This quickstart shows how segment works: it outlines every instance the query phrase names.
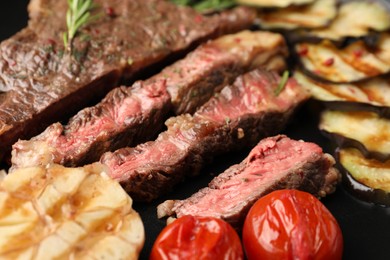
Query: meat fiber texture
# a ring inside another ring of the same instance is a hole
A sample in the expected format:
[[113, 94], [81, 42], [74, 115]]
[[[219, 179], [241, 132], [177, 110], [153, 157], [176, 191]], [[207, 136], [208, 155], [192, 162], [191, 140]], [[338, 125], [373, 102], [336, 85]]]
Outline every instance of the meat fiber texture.
[[237, 229], [241, 228], [246, 215], [250, 208], [258, 199], [274, 190], [283, 189], [297, 189], [311, 193], [319, 198], [333, 192], [341, 179], [341, 175], [334, 166], [335, 160], [330, 154], [324, 154], [319, 146], [313, 143], [293, 140], [283, 135], [279, 135], [261, 140], [241, 163], [232, 166], [212, 180], [207, 187], [200, 190], [185, 200], [168, 200], [158, 206], [158, 217], [171, 216], [181, 217], [185, 215], [210, 216], [223, 219], [228, 222]]
[[[166, 62], [203, 41], [221, 34], [238, 31], [251, 25], [255, 16], [254, 10], [246, 8], [237, 8], [227, 12], [206, 17], [187, 7], [179, 7], [167, 1], [153, 0], [118, 0], [110, 1], [96, 0], [97, 12], [102, 14], [99, 19], [81, 28], [74, 39], [71, 51], [63, 45], [62, 35], [66, 30], [66, 20], [67, 0], [31, 0], [29, 7], [30, 22], [26, 28], [0, 44], [0, 162], [10, 152], [12, 144], [20, 138], [24, 139], [29, 138], [41, 132], [50, 124], [67, 118], [82, 108], [99, 100], [122, 79], [131, 81], [147, 71], [153, 71], [153, 66]], [[109, 7], [114, 12], [105, 12]]]
[[237, 76], [255, 67], [264, 67], [268, 69], [281, 70], [285, 68], [285, 59], [288, 53], [286, 44], [282, 36], [276, 33], [243, 31], [238, 33], [226, 35], [203, 44], [185, 57], [172, 65], [165, 68], [159, 73], [145, 81], [138, 81], [131, 87], [127, 88], [122, 86], [113, 90], [97, 105], [83, 109], [69, 121], [67, 125], [56, 123], [50, 126], [41, 134], [29, 140], [20, 140], [13, 145], [12, 158], [12, 169], [36, 165], [45, 165], [50, 162], [54, 162], [68, 166], [79, 166], [97, 161], [104, 152], [111, 151], [128, 146], [133, 146], [152, 139], [162, 130], [164, 122], [172, 112], [178, 114], [193, 112], [224, 86], [233, 82]]
[[171, 118], [166, 121], [167, 131], [160, 133], [156, 140], [144, 143], [132, 148], [123, 148], [116, 151], [103, 154], [101, 162], [110, 168], [110, 176], [119, 181], [134, 200], [143, 201], [150, 201], [169, 191], [187, 176], [193, 176], [199, 174], [200, 170], [217, 155], [254, 146], [261, 138], [274, 135], [284, 129], [297, 107], [309, 98], [308, 94], [294, 79], [290, 78], [280, 93], [275, 93], [281, 80], [277, 73], [258, 69], [237, 78], [233, 85], [228, 85], [196, 111], [194, 115], [186, 114]]

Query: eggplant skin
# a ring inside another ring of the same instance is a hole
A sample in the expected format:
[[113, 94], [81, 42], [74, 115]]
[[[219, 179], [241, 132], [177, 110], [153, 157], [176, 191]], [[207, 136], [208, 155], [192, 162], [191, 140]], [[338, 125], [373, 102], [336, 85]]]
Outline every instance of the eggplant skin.
[[340, 148], [352, 147], [356, 148], [368, 158], [372, 158], [384, 162], [390, 159], [390, 132], [387, 130], [390, 129], [390, 120], [378, 117], [375, 113], [365, 112], [348, 112], [328, 110], [324, 110], [321, 114], [320, 119], [319, 128], [322, 133], [337, 144]]
[[390, 206], [390, 160], [384, 163], [377, 161], [374, 159], [366, 159], [356, 148], [350, 148], [344, 149], [338, 148], [335, 153], [335, 157], [342, 176], [342, 181], [345, 188], [358, 199], [371, 203], [384, 206]]
[[338, 110], [351, 112], [356, 111], [365, 111], [374, 113], [378, 115], [379, 117], [386, 118], [390, 119], [390, 107], [382, 107], [369, 104], [365, 103], [348, 101], [322, 101], [323, 105], [327, 108], [331, 110]]

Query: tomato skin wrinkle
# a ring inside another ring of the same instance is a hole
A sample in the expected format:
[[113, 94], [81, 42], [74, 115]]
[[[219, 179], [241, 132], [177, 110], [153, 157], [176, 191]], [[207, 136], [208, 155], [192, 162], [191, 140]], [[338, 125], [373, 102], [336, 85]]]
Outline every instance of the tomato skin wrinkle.
[[216, 260], [220, 259], [227, 260], [242, 260], [244, 255], [242, 245], [239, 237], [235, 230], [226, 222], [220, 219], [211, 217], [199, 217], [186, 215], [176, 220], [163, 229], [157, 238], [152, 248], [150, 256], [150, 260], [165, 259], [209, 259]]
[[259, 199], [250, 209], [245, 220], [242, 234], [244, 249], [248, 259], [296, 259], [305, 260], [314, 259], [323, 260], [332, 259], [336, 260], [342, 258], [343, 242], [343, 238], [339, 225], [333, 216], [321, 202], [315, 197], [309, 193], [296, 190], [277, 190]]

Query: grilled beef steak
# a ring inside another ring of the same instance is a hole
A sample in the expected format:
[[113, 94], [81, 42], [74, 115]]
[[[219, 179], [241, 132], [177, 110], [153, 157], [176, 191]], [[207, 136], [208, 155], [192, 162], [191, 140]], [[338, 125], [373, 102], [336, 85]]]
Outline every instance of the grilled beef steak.
[[[45, 159], [66, 165], [77, 166], [98, 161], [103, 152], [116, 150], [122, 147], [131, 146], [153, 139], [162, 128], [164, 122], [168, 117], [170, 108], [174, 108], [174, 112], [181, 113], [191, 112], [206, 101], [213, 94], [223, 86], [233, 82], [236, 77], [243, 72], [258, 66], [279, 70], [285, 67], [284, 58], [288, 54], [282, 35], [265, 32], [254, 32], [244, 31], [239, 33], [220, 37], [201, 46], [181, 60], [172, 65], [165, 68], [162, 72], [143, 82], [139, 81], [129, 88], [121, 87], [113, 90], [96, 106], [83, 109], [64, 126], [59, 123], [52, 124], [41, 134], [28, 141], [19, 141], [13, 145], [12, 158], [12, 167], [16, 168], [35, 165], [44, 165], [48, 162]], [[41, 153], [48, 153], [54, 156], [49, 156]]]
[[308, 94], [293, 79], [289, 79], [281, 92], [276, 94], [281, 79], [276, 73], [258, 69], [237, 78], [234, 84], [225, 87], [198, 110], [193, 116], [186, 114], [168, 119], [166, 123], [168, 130], [161, 133], [156, 140], [145, 143], [133, 148], [123, 148], [116, 151], [103, 154], [101, 161], [110, 168], [111, 177], [119, 181], [134, 200], [150, 201], [165, 193], [185, 177], [198, 174], [201, 168], [216, 155], [252, 146], [258, 142], [260, 138], [273, 135], [282, 130], [294, 112], [295, 108], [308, 98]]
[[336, 161], [330, 154], [324, 154], [319, 146], [313, 143], [293, 140], [281, 135], [262, 139], [241, 163], [232, 166], [224, 172], [213, 179], [206, 188], [200, 190], [185, 200], [167, 201], [159, 205], [158, 210], [159, 218], [168, 215], [180, 217], [185, 215], [211, 216], [223, 219], [239, 229], [241, 228], [247, 212], [257, 199], [274, 190], [281, 189], [297, 189], [309, 192], [316, 196], [321, 197], [333, 192], [341, 177], [337, 169], [333, 167]]
[[179, 54], [205, 40], [228, 32], [241, 30], [251, 25], [255, 15], [252, 9], [238, 8], [219, 15], [203, 16], [189, 8], [176, 6], [168, 1], [154, 0], [118, 0], [110, 1], [96, 0], [97, 12], [101, 14], [98, 20], [84, 27], [78, 32], [71, 48], [63, 47], [62, 36], [66, 30], [65, 17], [68, 1], [40, 0], [32, 0], [29, 5], [30, 21], [27, 27], [0, 45], [0, 160], [10, 151], [11, 145], [21, 138], [26, 139], [39, 133], [52, 123], [65, 118], [87, 105], [100, 99], [122, 79], [132, 80], [148, 69], [153, 71], [150, 66], [173, 58], [173, 54]]

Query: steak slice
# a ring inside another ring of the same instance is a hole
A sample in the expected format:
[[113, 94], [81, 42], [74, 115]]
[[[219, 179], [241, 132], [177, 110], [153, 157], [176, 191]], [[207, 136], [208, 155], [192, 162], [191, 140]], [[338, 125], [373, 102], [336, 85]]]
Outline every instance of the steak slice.
[[150, 201], [167, 192], [176, 184], [188, 176], [197, 175], [205, 164], [211, 161], [214, 156], [228, 152], [252, 146], [261, 138], [275, 134], [283, 129], [291, 117], [296, 108], [309, 97], [307, 92], [297, 84], [294, 79], [289, 79], [279, 95], [274, 94], [281, 80], [277, 73], [258, 69], [237, 78], [233, 85], [226, 86], [197, 111], [193, 116], [186, 114], [171, 118], [166, 121], [167, 131], [161, 133], [156, 140], [141, 144], [133, 148], [123, 148], [116, 151], [103, 154], [101, 161], [111, 169], [110, 173], [111, 177], [119, 181], [134, 200], [143, 201]]
[[147, 80], [136, 82], [131, 88], [121, 87], [113, 90], [99, 103], [95, 106], [83, 109], [64, 126], [60, 123], [56, 123], [48, 127], [44, 132], [28, 141], [20, 140], [13, 145], [12, 158], [12, 167], [16, 168], [37, 165], [46, 165], [50, 161], [69, 166], [79, 166], [99, 160], [100, 156], [107, 151], [113, 151], [122, 147], [131, 146], [150, 140], [160, 132], [171, 108], [177, 113], [184, 113], [191, 112], [201, 105], [223, 86], [232, 83], [238, 75], [255, 67], [261, 66], [270, 69], [282, 70], [285, 66], [284, 60], [287, 55], [287, 49], [282, 35], [266, 32], [255, 32], [243, 31], [236, 34], [226, 35], [202, 45], [181, 60], [166, 68], [161, 72]]
[[274, 33], [262, 31], [253, 32], [247, 31], [242, 32], [221, 37], [202, 46], [197, 50], [175, 64], [166, 68], [159, 74], [151, 79], [151, 81], [165, 77], [167, 78], [167, 90], [170, 94], [175, 114], [192, 113], [212, 97], [216, 91], [218, 91], [228, 84], [233, 83], [238, 76], [255, 68], [261, 67], [270, 70], [282, 71], [285, 67], [285, 60], [288, 55], [288, 50], [282, 35]]
[[[65, 119], [87, 105], [91, 105], [102, 98], [109, 90], [118, 85], [119, 79], [133, 80], [146, 71], [154, 72], [159, 63], [167, 62], [205, 40], [223, 34], [249, 27], [252, 23], [255, 16], [254, 10], [247, 8], [233, 9], [221, 15], [203, 16], [189, 8], [176, 6], [168, 1], [154, 0], [115, 0], [111, 1], [95, 0], [98, 7], [96, 12], [103, 13], [98, 20], [81, 29], [73, 42], [72, 52], [63, 46], [62, 36], [66, 29], [65, 18], [67, 7], [67, 0], [32, 0], [29, 6], [30, 20], [27, 27], [9, 39], [2, 42], [0, 48], [0, 160], [10, 152], [12, 144], [20, 138], [29, 138], [41, 132], [51, 123]], [[105, 13], [107, 9], [114, 11]]]
[[331, 155], [323, 153], [321, 148], [313, 143], [293, 140], [283, 135], [279, 135], [261, 140], [241, 163], [232, 166], [212, 180], [207, 187], [200, 190], [185, 200], [167, 201], [158, 206], [158, 214], [160, 218], [167, 215], [180, 217], [184, 215], [210, 216], [220, 218], [230, 223], [233, 227], [240, 229], [251, 206], [261, 197], [277, 189], [297, 189], [309, 192], [318, 197], [323, 197], [334, 191], [341, 178], [338, 170], [334, 168], [335, 160]]

